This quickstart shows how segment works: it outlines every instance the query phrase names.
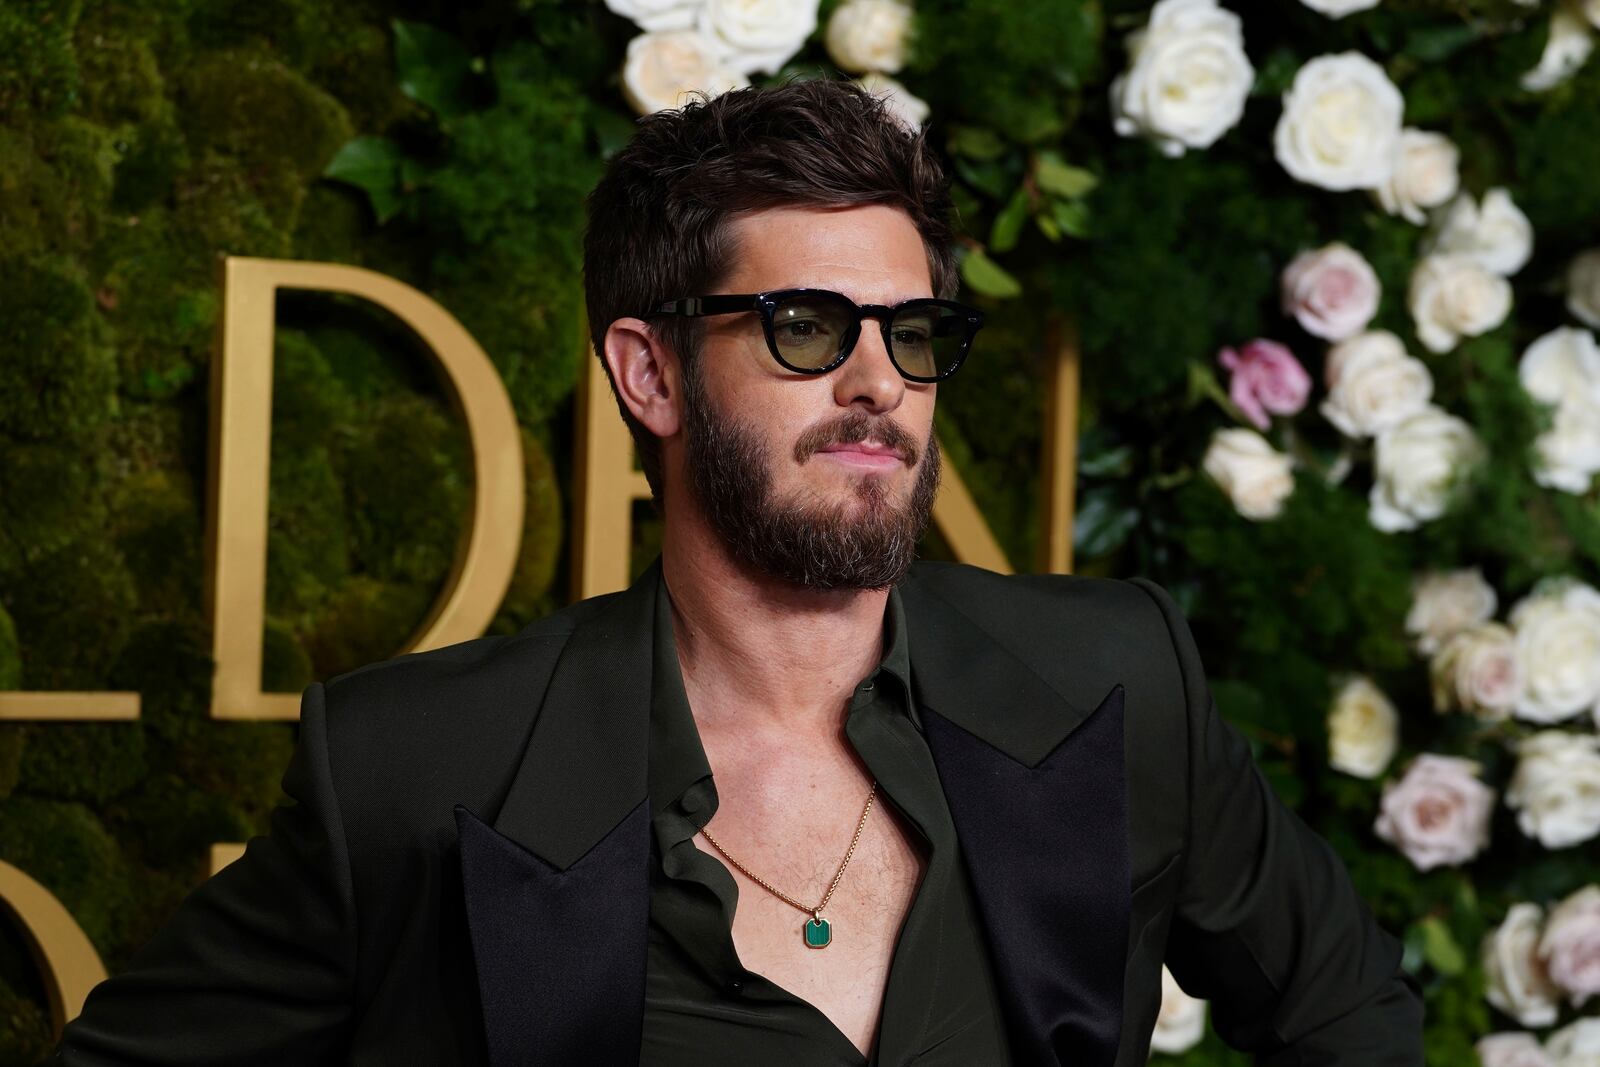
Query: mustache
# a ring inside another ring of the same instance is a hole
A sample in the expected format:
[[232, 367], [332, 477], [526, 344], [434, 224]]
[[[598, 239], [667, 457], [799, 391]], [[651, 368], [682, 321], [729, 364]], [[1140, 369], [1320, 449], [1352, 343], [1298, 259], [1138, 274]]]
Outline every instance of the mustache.
[[818, 424], [803, 432], [797, 440], [794, 449], [796, 462], [803, 463], [819, 450], [834, 445], [859, 443], [870, 438], [896, 451], [908, 467], [915, 466], [921, 454], [922, 446], [915, 436], [887, 416], [873, 416], [859, 410], [853, 410], [841, 416]]

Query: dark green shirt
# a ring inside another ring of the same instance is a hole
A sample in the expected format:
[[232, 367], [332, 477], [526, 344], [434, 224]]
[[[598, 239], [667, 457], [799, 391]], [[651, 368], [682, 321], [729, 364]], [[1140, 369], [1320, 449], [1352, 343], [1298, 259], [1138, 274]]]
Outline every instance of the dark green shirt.
[[[928, 865], [894, 949], [876, 1044], [869, 1059], [815, 1006], [740, 964], [731, 931], [739, 889], [723, 863], [695, 846], [692, 837], [714, 814], [719, 799], [684, 689], [674, 641], [671, 605], [664, 581], [657, 593], [648, 780], [653, 827], [648, 965], [641, 1062], [648, 1067], [780, 1064], [790, 1067], [917, 1064], [921, 1067], [983, 1067], [1007, 1064], [1003, 1017], [955, 832], [911, 696], [907, 627], [898, 591], [891, 591], [886, 612], [885, 654], [878, 668], [857, 686], [846, 717], [845, 736], [878, 781], [878, 793], [901, 812], [927, 848]], [[796, 911], [797, 946], [804, 916]]]

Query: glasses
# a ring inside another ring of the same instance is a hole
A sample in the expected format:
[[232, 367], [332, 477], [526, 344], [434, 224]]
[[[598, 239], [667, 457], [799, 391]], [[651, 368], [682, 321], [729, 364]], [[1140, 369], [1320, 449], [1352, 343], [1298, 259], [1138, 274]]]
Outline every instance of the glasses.
[[950, 377], [961, 365], [984, 318], [981, 311], [956, 302], [929, 298], [910, 299], [891, 306], [857, 304], [844, 295], [829, 290], [801, 288], [751, 294], [690, 297], [663, 302], [652, 313], [692, 317], [759, 311], [771, 355], [785, 368], [803, 374], [824, 374], [842, 365], [855, 349], [865, 317], [877, 319], [887, 353], [901, 375], [912, 382], [931, 383]]

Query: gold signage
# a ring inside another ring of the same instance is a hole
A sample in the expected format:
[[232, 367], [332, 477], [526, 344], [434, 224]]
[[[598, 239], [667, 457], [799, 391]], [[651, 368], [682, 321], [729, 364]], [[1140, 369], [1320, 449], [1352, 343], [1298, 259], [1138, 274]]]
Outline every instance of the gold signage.
[[79, 1013], [90, 989], [108, 976], [96, 950], [66, 908], [42, 885], [14, 866], [0, 860], [0, 912], [8, 914], [22, 933], [42, 977], [55, 1034], [58, 1039], [65, 1024]]
[[359, 296], [382, 306], [407, 323], [427, 345], [467, 428], [473, 460], [474, 505], [444, 588], [427, 617], [398, 652], [423, 651], [480, 636], [494, 616], [514, 571], [523, 523], [523, 474], [519, 432], [510, 399], [488, 356], [455, 318], [422, 292], [379, 273], [352, 266], [237, 257], [226, 258], [220, 354], [212, 369], [210, 472], [207, 517], [207, 612], [213, 622], [214, 681], [210, 716], [221, 719], [297, 720], [300, 695], [261, 692], [261, 675], [267, 545], [268, 482], [275, 297], [279, 289], [315, 290]]

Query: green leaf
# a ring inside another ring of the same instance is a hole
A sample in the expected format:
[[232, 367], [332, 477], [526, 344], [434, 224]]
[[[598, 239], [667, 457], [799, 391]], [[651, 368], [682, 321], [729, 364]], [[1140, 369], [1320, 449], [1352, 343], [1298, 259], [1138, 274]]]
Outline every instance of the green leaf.
[[425, 23], [394, 19], [391, 24], [394, 35], [397, 74], [401, 92], [429, 108], [444, 119], [464, 112], [470, 103], [470, 83], [473, 76], [473, 59], [467, 48], [455, 37]]
[[1081, 200], [1053, 200], [1052, 205], [1052, 216], [1063, 231], [1073, 236], [1083, 238], [1090, 234], [1090, 213], [1087, 203]]
[[1087, 490], [1082, 495], [1073, 523], [1074, 551], [1084, 556], [1101, 556], [1114, 551], [1122, 545], [1139, 523], [1139, 511], [1123, 499], [1121, 487], [1108, 485]]
[[1022, 288], [1018, 280], [1002, 268], [980, 249], [972, 249], [961, 259], [961, 272], [964, 280], [975, 291], [983, 295], [1003, 299], [1020, 295]]
[[593, 123], [597, 142], [602, 158], [608, 159], [630, 141], [637, 127], [633, 119], [618, 112], [603, 108], [596, 108], [593, 113]]
[[1408, 35], [1403, 50], [1405, 54], [1425, 62], [1440, 62], [1447, 59], [1457, 51], [1472, 44], [1482, 37], [1482, 25], [1474, 21], [1459, 21], [1414, 28]]
[[1050, 214], [1040, 213], [1033, 216], [1035, 223], [1042, 234], [1052, 242], [1058, 242], [1063, 235], [1060, 226]]
[[401, 154], [398, 145], [386, 138], [363, 135], [348, 142], [340, 148], [323, 172], [323, 177], [355, 186], [365, 192], [380, 224], [390, 218], [398, 211], [401, 200]]
[[1068, 199], [1080, 198], [1093, 190], [1098, 183], [1098, 178], [1088, 170], [1068, 165], [1054, 152], [1040, 152], [1035, 163], [1034, 177], [1039, 186], [1046, 191]]
[[1025, 187], [1019, 186], [1006, 205], [997, 215], [992, 226], [989, 244], [991, 249], [998, 253], [1007, 252], [1014, 247], [1020, 234], [1022, 226], [1028, 217], [1029, 199]]
[[955, 162], [958, 175], [969, 185], [992, 198], [998, 200], [1007, 196], [1013, 187], [1015, 175], [1008, 175], [1005, 167], [997, 160], [989, 160], [978, 162], [957, 158]]
[[1424, 958], [1437, 972], [1449, 976], [1457, 975], [1464, 969], [1466, 962], [1464, 953], [1443, 921], [1435, 916], [1421, 921], [1422, 946]]
[[1005, 151], [1005, 144], [998, 135], [988, 128], [967, 126], [956, 126], [951, 129], [948, 139], [948, 149], [953, 154], [979, 160], [994, 160]]
[[1094, 454], [1081, 454], [1078, 466], [1081, 474], [1091, 477], [1121, 477], [1131, 473], [1135, 456], [1132, 446], [1123, 444]]

